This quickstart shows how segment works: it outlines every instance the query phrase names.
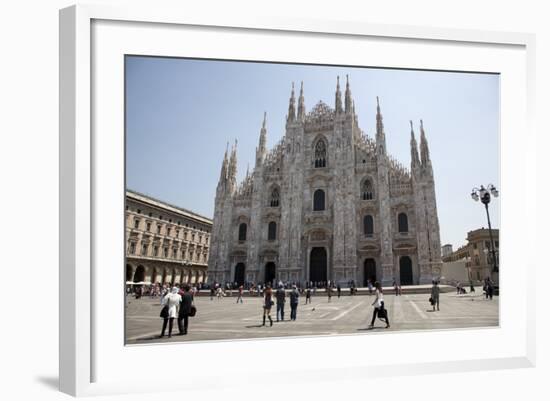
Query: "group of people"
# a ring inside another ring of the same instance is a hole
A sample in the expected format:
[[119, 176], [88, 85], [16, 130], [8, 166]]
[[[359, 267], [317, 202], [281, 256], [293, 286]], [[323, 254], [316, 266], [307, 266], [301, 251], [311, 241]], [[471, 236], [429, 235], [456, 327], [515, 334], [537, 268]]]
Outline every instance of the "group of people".
[[160, 338], [165, 336], [166, 329], [168, 325], [168, 337], [172, 337], [173, 326], [174, 320], [177, 319], [179, 334], [177, 335], [186, 335], [188, 331], [189, 318], [192, 314], [193, 302], [194, 298], [189, 286], [185, 285], [182, 289], [174, 286], [169, 293], [165, 294], [161, 300], [162, 309], [161, 312], [161, 316], [163, 319], [163, 323]]
[[[271, 317], [271, 308], [275, 303], [273, 300], [273, 291], [270, 285], [268, 284], [264, 292], [263, 317], [262, 327], [266, 325], [266, 317], [269, 321], [271, 327], [273, 324], [273, 320]], [[279, 286], [275, 293], [276, 305], [276, 318], [277, 322], [284, 321], [285, 310], [285, 306], [287, 295], [283, 285], [279, 285]], [[298, 290], [296, 285], [293, 285], [288, 297], [290, 300], [290, 320], [295, 322], [297, 315], [297, 310], [299, 302], [300, 293]]]

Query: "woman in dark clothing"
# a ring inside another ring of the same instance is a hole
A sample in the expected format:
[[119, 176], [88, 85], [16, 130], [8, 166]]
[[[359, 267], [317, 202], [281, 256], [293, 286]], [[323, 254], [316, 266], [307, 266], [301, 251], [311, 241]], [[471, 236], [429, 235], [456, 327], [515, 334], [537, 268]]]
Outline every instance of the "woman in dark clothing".
[[264, 293], [264, 303], [263, 307], [264, 311], [263, 316], [263, 322], [262, 326], [265, 326], [266, 319], [266, 315], [270, 322], [270, 327], [271, 325], [272, 327], [273, 323], [271, 316], [270, 317], [271, 308], [273, 304], [272, 297], [272, 291], [271, 286], [267, 283]]

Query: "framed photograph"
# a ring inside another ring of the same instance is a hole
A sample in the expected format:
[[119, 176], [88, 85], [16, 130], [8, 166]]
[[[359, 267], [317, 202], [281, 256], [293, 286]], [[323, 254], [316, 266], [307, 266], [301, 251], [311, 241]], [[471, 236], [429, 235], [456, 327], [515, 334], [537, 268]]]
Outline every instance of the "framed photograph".
[[[60, 11], [60, 292], [60, 389], [74, 396], [235, 386], [243, 375], [261, 384], [271, 373], [292, 381], [297, 372], [304, 382], [450, 371], [528, 367], [534, 364], [534, 312], [528, 301], [533, 295], [533, 262], [525, 232], [531, 231], [534, 211], [523, 188], [533, 175], [534, 134], [531, 129], [534, 80], [534, 36], [523, 34], [376, 25], [365, 23], [243, 17], [239, 20], [137, 9], [116, 9], [99, 6], [76, 6]], [[269, 362], [259, 370], [249, 361], [253, 355], [267, 355]], [[182, 381], [178, 366], [186, 358], [194, 362]], [[163, 369], [148, 368], [163, 360]]]

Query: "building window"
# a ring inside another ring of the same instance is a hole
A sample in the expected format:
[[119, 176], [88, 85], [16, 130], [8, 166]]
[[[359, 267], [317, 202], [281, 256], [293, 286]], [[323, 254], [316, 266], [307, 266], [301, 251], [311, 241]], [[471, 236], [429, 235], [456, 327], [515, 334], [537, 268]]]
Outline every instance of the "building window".
[[327, 147], [325, 142], [323, 139], [319, 139], [315, 145], [314, 150], [314, 167], [317, 168], [321, 168], [326, 167], [327, 151]]
[[274, 187], [271, 193], [270, 204], [271, 207], [278, 207], [279, 205], [280, 196], [279, 189]]
[[406, 233], [409, 231], [408, 228], [408, 218], [406, 214], [404, 213], [399, 213], [398, 218], [398, 231], [401, 233]]
[[171, 230], [170, 226], [169, 228], [168, 226], [166, 235], [169, 236], [170, 236]]
[[277, 226], [276, 222], [270, 222], [268, 226], [268, 240], [272, 241], [275, 240], [276, 240], [276, 236]]
[[135, 254], [135, 247], [137, 245], [133, 242], [131, 242], [130, 245], [129, 253], [131, 254]]
[[372, 237], [374, 232], [374, 226], [373, 217], [370, 215], [366, 215], [363, 222], [364, 224], [364, 232], [365, 236], [370, 237]]
[[176, 259], [177, 259], [177, 249], [173, 249], [173, 258]]
[[247, 227], [246, 223], [241, 223], [239, 226], [238, 236], [238, 240], [241, 241], [246, 241]]
[[191, 241], [194, 242], [195, 240], [195, 234], [193, 233], [191, 237]]
[[374, 199], [374, 192], [372, 184], [370, 180], [366, 179], [363, 183], [361, 190], [361, 199], [364, 200], [370, 200]]
[[161, 225], [157, 225], [157, 234], [160, 234], [161, 232]]
[[325, 193], [323, 190], [319, 189], [314, 192], [313, 206], [313, 210], [316, 211], [321, 211], [325, 210]]
[[134, 222], [134, 228], [137, 229], [139, 228], [139, 219], [135, 219]]
[[180, 231], [178, 230], [176, 230], [175, 235], [176, 238], [179, 238]]
[[164, 249], [164, 257], [167, 258], [168, 258], [168, 249], [166, 246]]
[[146, 230], [149, 231], [150, 231], [151, 227], [151, 223], [149, 222], [147, 222], [146, 225]]
[[154, 246], [154, 256], [157, 257], [158, 255], [159, 248], [158, 246]]
[[498, 248], [499, 246], [499, 241], [495, 241], [495, 248]]
[[148, 245], [147, 244], [143, 244], [142, 247], [142, 254], [143, 256], [147, 256]]

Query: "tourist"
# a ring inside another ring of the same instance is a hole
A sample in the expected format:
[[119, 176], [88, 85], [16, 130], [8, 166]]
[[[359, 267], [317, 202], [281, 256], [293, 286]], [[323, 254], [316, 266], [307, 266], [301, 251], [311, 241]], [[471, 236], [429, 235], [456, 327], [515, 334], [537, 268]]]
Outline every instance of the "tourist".
[[[183, 286], [183, 294], [180, 301], [178, 317], [178, 323], [179, 335], [186, 335], [188, 330], [188, 319], [191, 312], [191, 308], [194, 298], [192, 294], [188, 285]], [[181, 324], [183, 320], [183, 325]]]
[[267, 284], [265, 290], [263, 291], [264, 295], [264, 300], [263, 311], [264, 309], [263, 318], [263, 322], [262, 326], [265, 326], [266, 317], [266, 315], [270, 322], [270, 327], [271, 325], [272, 327], [273, 323], [271, 316], [270, 317], [271, 308], [273, 304], [272, 297], [272, 290], [269, 284]]
[[488, 276], [485, 281], [486, 282], [485, 286], [486, 290], [485, 291], [486, 295], [486, 299], [488, 299], [493, 300], [494, 286], [492, 281]]
[[386, 328], [390, 328], [387, 311], [384, 306], [383, 294], [382, 287], [378, 281], [374, 283], [375, 290], [375, 294], [376, 298], [372, 304], [374, 307], [373, 316], [369, 328], [371, 329], [373, 328], [376, 317], [386, 320]]
[[297, 309], [299, 302], [299, 297], [300, 295], [296, 285], [292, 285], [292, 290], [290, 293], [290, 302], [291, 312], [290, 319], [295, 322], [297, 313]]
[[277, 310], [276, 315], [277, 323], [279, 320], [284, 321], [284, 305], [286, 301], [286, 294], [282, 284], [281, 282], [276, 292], [276, 296]]
[[329, 284], [326, 289], [327, 293], [328, 300], [329, 304], [331, 302], [332, 294], [332, 288], [330, 284]]
[[372, 295], [372, 292], [373, 288], [371, 280], [369, 279], [367, 283], [368, 291], [369, 291], [369, 295]]
[[341, 294], [341, 288], [340, 284], [337, 284], [337, 298], [340, 298]]
[[214, 286], [211, 286], [210, 289], [210, 300], [212, 301], [214, 297], [215, 293], [215, 289]]
[[161, 333], [160, 338], [164, 337], [167, 325], [168, 323], [169, 325], [168, 337], [170, 338], [172, 333], [174, 319], [178, 316], [178, 308], [182, 297], [178, 294], [179, 290], [177, 287], [173, 287], [171, 293], [167, 294], [164, 298], [164, 302], [163, 307], [167, 307], [167, 310], [163, 317], [164, 319]]
[[308, 300], [311, 305], [311, 289], [309, 286], [306, 290], [306, 297], [305, 304], [308, 304]]
[[399, 294], [399, 287], [395, 279], [393, 280], [393, 284], [395, 295], [396, 296], [400, 295]]
[[243, 303], [243, 298], [242, 300], [243, 294], [244, 289], [242, 285], [238, 287], [238, 295], [236, 303]]
[[220, 301], [222, 296], [224, 296], [224, 293], [221, 286], [217, 288], [216, 293], [216, 294], [218, 301]]
[[437, 311], [439, 311], [439, 299], [440, 289], [438, 285], [438, 281], [434, 280], [432, 281], [431, 296], [431, 302], [433, 307], [433, 311], [435, 311], [437, 305]]

